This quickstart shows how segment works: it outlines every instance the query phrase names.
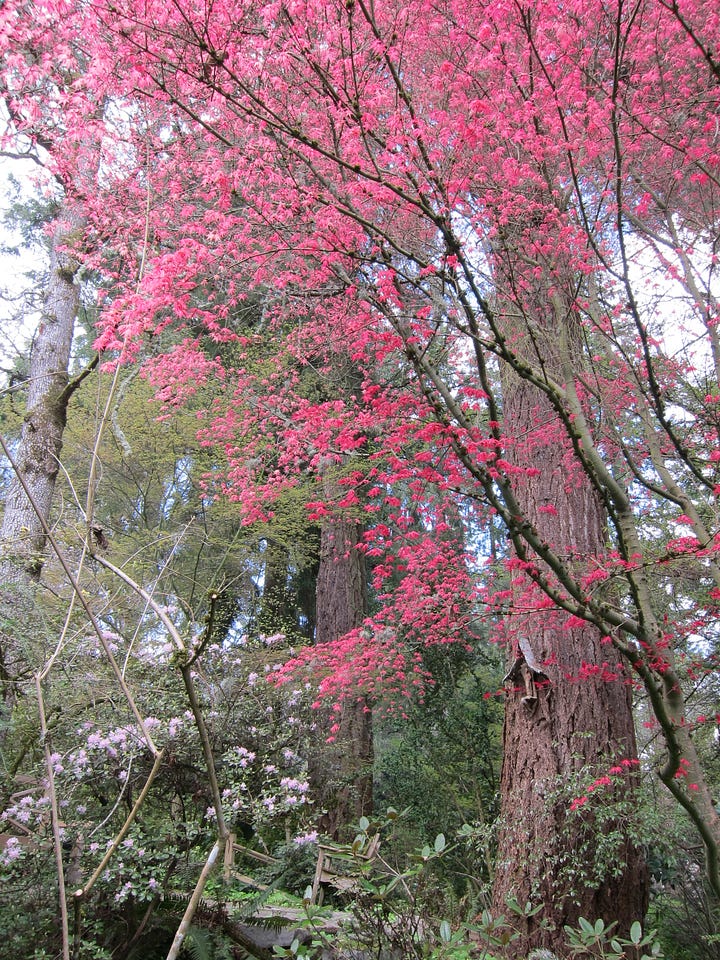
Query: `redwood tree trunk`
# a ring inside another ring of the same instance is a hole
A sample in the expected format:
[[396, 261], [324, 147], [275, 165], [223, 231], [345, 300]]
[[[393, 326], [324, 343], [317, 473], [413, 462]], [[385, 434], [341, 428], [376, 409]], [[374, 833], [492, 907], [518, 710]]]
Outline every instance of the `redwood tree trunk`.
[[[337, 839], [352, 824], [371, 811], [373, 747], [372, 714], [365, 697], [345, 700], [326, 720], [333, 736], [332, 742], [326, 744], [313, 764], [312, 776], [318, 805], [324, 812], [320, 821], [321, 831]], [[355, 521], [335, 516], [323, 524], [321, 532], [320, 557], [317, 584], [317, 612], [316, 643], [335, 641], [362, 624], [366, 611], [366, 584], [364, 558], [358, 547], [361, 529]], [[331, 492], [332, 484], [326, 481], [326, 494]]]
[[[531, 948], [544, 946], [563, 957], [563, 924], [577, 924], [578, 917], [618, 922], [620, 931], [627, 931], [632, 922], [643, 917], [647, 904], [647, 872], [640, 850], [623, 834], [621, 821], [605, 823], [604, 830], [617, 829], [622, 835], [611, 857], [593, 837], [593, 802], [626, 798], [633, 774], [588, 796], [588, 801], [574, 815], [569, 806], [575, 790], [582, 797], [582, 788], [624, 760], [635, 761], [637, 756], [629, 679], [611, 645], [602, 643], [598, 630], [588, 625], [567, 626], [557, 609], [542, 608], [540, 591], [520, 575], [514, 583], [515, 594], [508, 625], [514, 644], [509, 652], [501, 793], [501, 822], [494, 891], [494, 909], [507, 915], [506, 898], [543, 905], [541, 913], [523, 926], [522, 937], [511, 945], [510, 957], [525, 957]], [[503, 380], [504, 434], [511, 439], [508, 460], [518, 469], [513, 488], [524, 518], [572, 564], [586, 566], [590, 557], [606, 552], [605, 513], [596, 492], [580, 472], [574, 473], [562, 425], [544, 392], [509, 372]], [[554, 330], [544, 329], [539, 316], [530, 324], [516, 314], [508, 325], [515, 350], [541, 364], [559, 378], [582, 353], [564, 316], [554, 316]], [[540, 918], [554, 926], [549, 931], [539, 927]]]

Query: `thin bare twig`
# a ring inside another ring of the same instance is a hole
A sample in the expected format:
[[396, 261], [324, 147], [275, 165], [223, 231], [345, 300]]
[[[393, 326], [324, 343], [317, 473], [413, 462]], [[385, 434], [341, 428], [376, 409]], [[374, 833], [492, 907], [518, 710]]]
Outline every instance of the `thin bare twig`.
[[156, 757], [161, 753], [155, 745], [145, 721], [111, 651], [102, 629], [67, 562], [62, 551], [13, 457], [3, 437], [0, 434], [0, 447], [5, 455], [11, 468], [17, 476], [25, 494], [37, 515], [47, 539], [56, 555], [75, 594], [83, 608], [107, 657], [117, 681], [139, 725], [151, 754]]
[[160, 768], [164, 753], [161, 751], [156, 754], [152, 769], [136, 801], [125, 822], [88, 881], [79, 889], [75, 891], [74, 896], [77, 901], [83, 900], [88, 894], [114, 853], [127, 834], [141, 807], [152, 783]]
[[47, 792], [50, 802], [53, 843], [58, 882], [58, 895], [61, 921], [62, 953], [63, 960], [70, 960], [70, 946], [67, 901], [65, 887], [64, 869], [62, 857], [62, 843], [60, 835], [60, 824], [54, 776], [50, 738], [47, 726], [42, 689], [42, 680], [41, 675], [37, 673], [35, 680], [41, 736], [41, 741], [43, 745], [48, 784]]

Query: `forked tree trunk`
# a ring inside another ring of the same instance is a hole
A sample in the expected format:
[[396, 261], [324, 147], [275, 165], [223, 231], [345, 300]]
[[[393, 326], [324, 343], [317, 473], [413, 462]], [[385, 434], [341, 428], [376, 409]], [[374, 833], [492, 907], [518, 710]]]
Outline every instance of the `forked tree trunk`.
[[[516, 641], [509, 657], [501, 786], [501, 822], [494, 891], [494, 909], [507, 915], [506, 898], [543, 905], [543, 911], [523, 925], [521, 938], [512, 944], [508, 956], [524, 959], [532, 947], [548, 947], [563, 957], [563, 924], [577, 924], [578, 918], [616, 920], [621, 931], [643, 917], [647, 904], [647, 871], [640, 851], [628, 837], [612, 848], [593, 831], [624, 831], [620, 820], [593, 823], [592, 805], [624, 798], [633, 773], [624, 776], [625, 786], [605, 786], [574, 814], [568, 809], [574, 794], [622, 761], [637, 758], [629, 679], [611, 645], [603, 643], [597, 630], [590, 626], [566, 627], [558, 610], [526, 607], [518, 596], [508, 626]], [[522, 514], [557, 551], [584, 568], [591, 556], [605, 553], [605, 514], [599, 499], [580, 471], [573, 475], [561, 423], [545, 394], [510, 371], [503, 378], [504, 433], [512, 439], [508, 459], [515, 467], [538, 469], [536, 477], [520, 472], [513, 483]], [[554, 316], [554, 331], [534, 323], [528, 334], [525, 317], [507, 319], [514, 350], [537, 364], [541, 353], [544, 368], [559, 378], [568, 365], [562, 344], [570, 341], [575, 364], [582, 351], [562, 317]], [[541, 917], [552, 929], [540, 928]]]
[[[75, 322], [79, 306], [79, 288], [75, 278], [80, 264], [64, 248], [78, 224], [71, 218], [58, 223], [51, 245], [49, 278], [41, 315], [31, 349], [27, 405], [20, 440], [14, 455], [17, 471], [31, 492], [35, 505], [31, 505], [17, 474], [12, 478], [6, 498], [0, 538], [0, 613], [7, 628], [0, 631], [0, 679], [3, 685], [3, 706], [10, 711], [15, 695], [16, 683], [27, 668], [26, 656], [16, 637], [18, 631], [12, 625], [26, 621], [32, 609], [33, 598], [28, 592], [40, 576], [45, 557], [46, 539], [42, 521], [48, 522], [58, 473], [68, 406], [73, 387], [69, 380], [69, 365]], [[27, 617], [21, 612], [27, 604]]]
[[[312, 765], [311, 775], [319, 808], [324, 810], [320, 823], [321, 831], [336, 839], [363, 815], [367, 815], [372, 810], [372, 780], [373, 748], [372, 714], [365, 697], [345, 699], [336, 711], [327, 716], [325, 722], [332, 731], [332, 742], [326, 743]], [[358, 548], [361, 527], [353, 521], [338, 516], [323, 523], [321, 532], [320, 561], [317, 583], [317, 614], [316, 643], [324, 643], [336, 640], [362, 624], [366, 611], [366, 583], [364, 557]], [[332, 484], [326, 480], [326, 495], [332, 491]]]
[[[27, 407], [15, 460], [18, 470], [31, 492], [42, 519], [48, 521], [58, 473], [69, 398], [69, 364], [75, 321], [79, 306], [79, 288], [75, 280], [80, 263], [63, 249], [76, 224], [63, 222], [58, 226], [51, 246], [49, 279], [41, 317], [33, 340], [30, 361]], [[11, 482], [6, 499], [0, 538], [3, 556], [0, 560], [0, 583], [19, 582], [28, 578], [38, 580], [43, 563], [46, 538], [41, 520], [25, 493], [16, 475]]]

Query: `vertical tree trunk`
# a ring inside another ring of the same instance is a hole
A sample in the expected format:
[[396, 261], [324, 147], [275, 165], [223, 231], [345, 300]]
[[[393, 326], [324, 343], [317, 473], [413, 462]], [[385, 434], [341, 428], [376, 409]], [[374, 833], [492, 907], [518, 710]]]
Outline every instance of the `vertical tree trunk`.
[[[530, 948], [544, 946], [563, 956], [563, 924], [576, 924], [579, 917], [618, 921], [621, 932], [643, 916], [647, 905], [647, 873], [640, 850], [628, 839], [620, 841], [609, 861], [604, 845], [593, 841], [592, 802], [572, 817], [569, 807], [574, 785], [588, 784], [624, 759], [635, 760], [637, 754], [628, 677], [612, 648], [591, 625], [566, 626], [557, 610], [533, 604], [533, 590], [521, 575], [514, 586], [517, 591], [508, 626], [514, 641], [507, 678], [499, 844], [494, 891], [494, 910], [506, 913], [506, 898], [543, 905], [542, 914], [528, 920], [520, 940], [512, 944], [511, 957], [525, 957]], [[512, 446], [507, 458], [518, 470], [513, 489], [523, 516], [549, 544], [579, 566], [605, 551], [605, 514], [600, 500], [585, 478], [572, 472], [572, 459], [558, 415], [542, 391], [508, 371], [503, 378], [504, 431]], [[539, 308], [533, 320], [517, 315], [508, 319], [508, 334], [513, 340], [513, 349], [558, 378], [568, 371], [568, 357], [577, 365], [582, 350], [564, 316], [553, 315], [550, 296], [546, 308], [552, 319], [543, 326]], [[609, 785], [602, 800], [622, 798], [627, 787]], [[546, 931], [539, 926], [540, 916], [555, 927]], [[573, 345], [563, 356], [567, 340]], [[611, 825], [622, 833], [621, 823]]]
[[[27, 408], [15, 461], [19, 472], [28, 486], [43, 518], [48, 521], [58, 472], [69, 397], [69, 364], [75, 321], [79, 306], [79, 288], [75, 281], [79, 263], [64, 247], [77, 224], [70, 221], [57, 226], [50, 251], [50, 272], [42, 313], [33, 341], [30, 362]], [[18, 478], [14, 476], [8, 491], [0, 536], [3, 554], [0, 564], [0, 577], [3, 583], [22, 581], [27, 578], [38, 580], [42, 566], [46, 540], [41, 521], [25, 494]]]
[[[313, 764], [312, 774], [318, 805], [325, 810], [320, 822], [322, 831], [337, 839], [350, 824], [370, 812], [372, 807], [372, 780], [373, 746], [372, 713], [364, 697], [344, 701], [326, 722], [333, 730], [331, 743], [326, 744]], [[364, 558], [358, 547], [361, 529], [357, 523], [342, 517], [335, 517], [324, 522], [321, 530], [320, 561], [317, 583], [317, 614], [316, 643], [326, 643], [338, 639], [362, 623], [366, 612], [366, 584]], [[334, 485], [326, 479], [326, 497], [330, 498]]]
[[[28, 604], [28, 616], [32, 606], [32, 597], [23, 595], [23, 589], [39, 579], [44, 560], [46, 538], [41, 519], [49, 521], [70, 397], [69, 366], [74, 327], [79, 305], [79, 289], [75, 279], [80, 263], [63, 248], [79, 225], [70, 218], [58, 223], [51, 243], [49, 279], [40, 320], [33, 340], [30, 361], [27, 407], [19, 443], [14, 458], [18, 472], [30, 490], [40, 515], [31, 504], [17, 476], [13, 477], [8, 490], [0, 535], [0, 599], [2, 619], [6, 624], [22, 621], [21, 606]], [[14, 631], [9, 627], [0, 633], [0, 679], [3, 684], [3, 705], [8, 711], [14, 702], [16, 681], [26, 667], [25, 656], [12, 636]]]

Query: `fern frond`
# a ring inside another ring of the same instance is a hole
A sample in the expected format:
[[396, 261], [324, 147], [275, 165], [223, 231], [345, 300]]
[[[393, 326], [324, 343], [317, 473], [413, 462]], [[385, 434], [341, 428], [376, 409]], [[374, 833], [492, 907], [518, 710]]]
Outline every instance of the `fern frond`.
[[193, 925], [192, 924], [183, 943], [183, 952], [187, 953], [189, 960], [213, 960], [213, 937], [210, 931]]

